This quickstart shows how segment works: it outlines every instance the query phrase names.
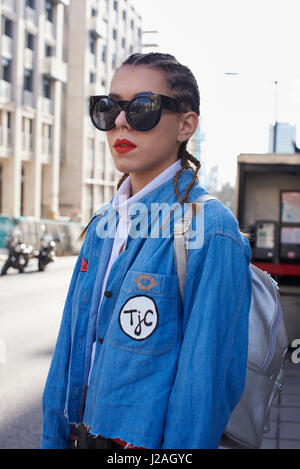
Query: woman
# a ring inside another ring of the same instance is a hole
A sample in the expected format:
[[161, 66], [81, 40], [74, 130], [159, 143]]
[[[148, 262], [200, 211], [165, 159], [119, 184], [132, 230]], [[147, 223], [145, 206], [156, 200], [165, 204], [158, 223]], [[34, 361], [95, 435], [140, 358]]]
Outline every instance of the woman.
[[[229, 210], [217, 200], [206, 202], [204, 213], [204, 235], [202, 243], [189, 251], [186, 285], [182, 303], [179, 291], [177, 271], [174, 262], [174, 206], [195, 200], [206, 191], [197, 184], [198, 160], [186, 151], [186, 144], [197, 128], [200, 98], [197, 83], [190, 70], [169, 54], [152, 53], [131, 55], [117, 71], [112, 80], [109, 97], [92, 97], [90, 110], [93, 123], [99, 130], [106, 131], [109, 146], [116, 168], [124, 174], [118, 185], [118, 191], [108, 207], [94, 216], [85, 231], [85, 239], [75, 267], [66, 302], [59, 334], [43, 397], [44, 410], [42, 448], [70, 448], [70, 427], [79, 429], [79, 447], [89, 447], [91, 441], [101, 447], [192, 448], [217, 448], [230, 415], [243, 391], [247, 358], [248, 316], [251, 298], [250, 250], [248, 241], [240, 234], [237, 221]], [[148, 215], [156, 204], [169, 204], [170, 235], [162, 237], [148, 235], [152, 228]], [[103, 234], [113, 220], [117, 219], [117, 232], [109, 236]], [[137, 214], [142, 227], [139, 232], [134, 220]], [[193, 217], [192, 229], [196, 229], [197, 217]], [[140, 212], [132, 210], [138, 205]]]

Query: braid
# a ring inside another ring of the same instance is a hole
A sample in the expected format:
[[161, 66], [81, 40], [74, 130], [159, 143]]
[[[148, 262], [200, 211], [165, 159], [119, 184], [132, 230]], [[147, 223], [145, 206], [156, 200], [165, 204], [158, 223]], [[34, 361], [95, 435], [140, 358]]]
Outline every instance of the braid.
[[122, 177], [120, 179], [117, 184], [117, 191], [121, 185], [129, 175], [129, 173], [124, 173]]
[[[185, 149], [181, 156], [181, 161], [182, 167], [176, 174], [174, 178], [174, 189], [176, 194], [178, 198], [179, 203], [181, 204], [188, 201], [189, 193], [195, 183], [198, 179], [197, 174], [201, 166], [199, 160], [192, 155]], [[180, 173], [189, 168], [193, 171], [194, 175], [192, 180], [186, 188], [183, 198], [180, 194], [178, 187], [178, 180]], [[190, 162], [197, 166], [195, 170], [190, 164]]]

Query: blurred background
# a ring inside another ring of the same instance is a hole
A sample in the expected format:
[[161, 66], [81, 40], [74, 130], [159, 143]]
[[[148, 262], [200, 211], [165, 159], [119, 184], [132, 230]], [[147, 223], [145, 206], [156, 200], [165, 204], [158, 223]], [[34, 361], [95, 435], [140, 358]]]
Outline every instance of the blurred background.
[[[189, 143], [189, 149], [201, 162], [198, 182], [216, 196], [235, 214], [241, 227], [250, 234], [253, 262], [274, 277], [279, 284], [291, 350], [295, 339], [300, 338], [300, 64], [298, 57], [300, 38], [300, 4], [298, 0], [105, 0], [0, 0], [1, 31], [0, 36], [0, 267], [2, 275], [0, 279], [0, 448], [35, 448], [39, 446], [41, 416], [40, 399], [57, 334], [66, 293], [80, 244], [77, 240], [82, 228], [96, 210], [113, 197], [120, 174], [114, 167], [104, 134], [96, 130], [89, 121], [88, 96], [108, 93], [111, 78], [116, 68], [130, 53], [156, 51], [169, 52], [192, 70], [198, 81], [201, 98], [201, 114], [197, 131]], [[299, 367], [289, 359], [286, 392], [283, 407], [274, 407], [272, 428], [265, 441], [265, 447], [300, 447]]]

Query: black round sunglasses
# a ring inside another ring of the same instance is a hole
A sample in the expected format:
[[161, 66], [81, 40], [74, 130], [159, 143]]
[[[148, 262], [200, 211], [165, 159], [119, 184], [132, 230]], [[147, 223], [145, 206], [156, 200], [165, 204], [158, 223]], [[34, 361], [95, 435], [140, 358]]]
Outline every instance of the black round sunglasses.
[[167, 109], [174, 112], [181, 112], [180, 104], [178, 100], [161, 94], [150, 94], [152, 95], [141, 94], [128, 101], [117, 101], [109, 96], [104, 95], [94, 96], [90, 96], [90, 115], [93, 125], [98, 129], [104, 131], [108, 131], [116, 127], [115, 120], [123, 109], [125, 111], [127, 121], [133, 129], [141, 131], [146, 131], [155, 127], [158, 123], [161, 117], [162, 109]]

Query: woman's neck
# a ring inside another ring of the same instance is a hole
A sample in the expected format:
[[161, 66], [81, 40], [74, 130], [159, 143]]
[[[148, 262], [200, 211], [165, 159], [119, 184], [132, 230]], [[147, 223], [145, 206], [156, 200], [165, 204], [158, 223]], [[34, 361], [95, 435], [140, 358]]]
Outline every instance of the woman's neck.
[[173, 164], [177, 160], [169, 162], [167, 162], [163, 165], [158, 166], [160, 167], [155, 167], [148, 170], [144, 172], [134, 172], [128, 174], [130, 174], [131, 186], [131, 196], [135, 195], [138, 192], [142, 189], [166, 169]]

